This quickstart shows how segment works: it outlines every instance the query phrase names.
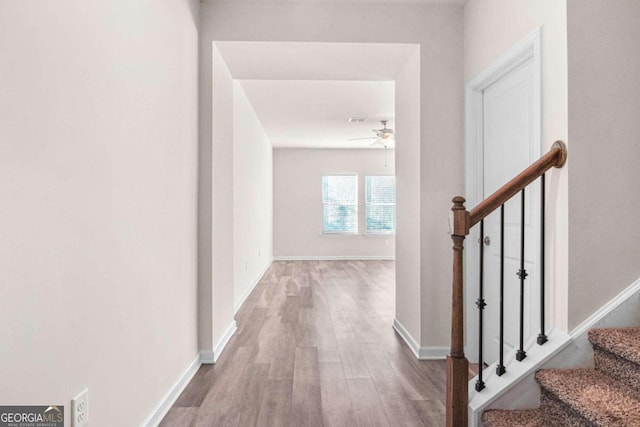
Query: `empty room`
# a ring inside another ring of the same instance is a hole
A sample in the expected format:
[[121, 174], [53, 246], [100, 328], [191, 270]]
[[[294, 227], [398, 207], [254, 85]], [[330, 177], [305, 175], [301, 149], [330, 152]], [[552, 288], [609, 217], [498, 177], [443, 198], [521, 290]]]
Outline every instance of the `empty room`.
[[640, 3], [636, 0], [0, 0], [0, 427], [363, 426], [640, 426], [640, 228], [634, 223], [639, 209], [640, 107]]

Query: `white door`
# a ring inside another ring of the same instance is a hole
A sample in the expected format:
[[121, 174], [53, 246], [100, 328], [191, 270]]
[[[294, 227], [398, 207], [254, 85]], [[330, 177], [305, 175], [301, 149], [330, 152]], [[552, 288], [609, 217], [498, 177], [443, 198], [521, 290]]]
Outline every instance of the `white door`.
[[[482, 96], [482, 137], [483, 151], [482, 168], [483, 172], [482, 195], [486, 198], [528, 166], [538, 158], [540, 141], [536, 140], [538, 133], [535, 128], [539, 105], [535, 98], [535, 83], [534, 62], [531, 58], [484, 89]], [[521, 195], [519, 194], [505, 204], [504, 222], [504, 355], [519, 345], [520, 305], [520, 280], [517, 274], [521, 267]], [[499, 343], [500, 259], [500, 209], [484, 220], [484, 299], [486, 303], [484, 334], [484, 362], [490, 364], [498, 359]], [[535, 183], [525, 189], [524, 221], [525, 225], [525, 268], [527, 275], [524, 287], [524, 345], [537, 335], [539, 320], [539, 185]]]

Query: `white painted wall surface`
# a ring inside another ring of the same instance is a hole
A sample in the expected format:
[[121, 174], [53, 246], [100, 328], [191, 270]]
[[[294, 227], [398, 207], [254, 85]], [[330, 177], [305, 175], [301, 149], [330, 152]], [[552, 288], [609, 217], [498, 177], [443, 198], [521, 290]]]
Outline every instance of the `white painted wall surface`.
[[[544, 154], [557, 139], [568, 141], [567, 57], [567, 25], [566, 0], [469, 0], [464, 11], [464, 76], [467, 81], [494, 63], [506, 52], [538, 27], [542, 26], [542, 109], [541, 150]], [[568, 182], [569, 166], [573, 161], [572, 150], [569, 145], [568, 163], [561, 169], [553, 169], [547, 176], [547, 242], [550, 246], [546, 265], [551, 324], [566, 332], [568, 328], [567, 297], [568, 293], [568, 259], [569, 255], [568, 232]]]
[[640, 228], [636, 222], [640, 206], [640, 193], [637, 188], [640, 181], [638, 162], [640, 158], [640, 104], [640, 52], [637, 45], [640, 40], [640, 2], [633, 0], [602, 1], [592, 0], [578, 1], [568, 0], [569, 133], [572, 143], [569, 154], [571, 165], [569, 204], [569, 243], [571, 250], [569, 261], [569, 326], [574, 327], [607, 301], [640, 276]]
[[[274, 256], [282, 258], [318, 257], [339, 258], [347, 257], [388, 258], [395, 256], [395, 235], [365, 235], [364, 186], [365, 175], [394, 175], [394, 150], [387, 150], [387, 167], [385, 168], [384, 150], [346, 149], [274, 149]], [[359, 235], [340, 235], [322, 234], [322, 175], [353, 173], [358, 175], [358, 215]]]
[[[423, 337], [413, 337], [423, 346], [449, 345], [451, 267], [451, 245], [447, 235], [447, 220], [451, 197], [463, 192], [463, 177], [458, 168], [463, 161], [462, 145], [463, 141], [463, 8], [459, 6], [433, 5], [421, 6], [417, 5], [343, 4], [338, 7], [329, 3], [292, 3], [217, 2], [201, 6], [200, 137], [201, 147], [209, 143], [211, 124], [211, 42], [219, 40], [238, 41], [267, 40], [271, 41], [416, 43], [420, 45], [420, 142], [422, 149], [420, 154], [420, 175], [414, 172], [414, 180], [420, 182], [413, 197], [424, 201], [420, 208], [420, 229], [410, 230], [413, 236], [419, 235], [421, 240], [408, 238], [406, 250], [421, 254], [421, 246], [428, 248], [419, 265], [414, 263], [401, 268], [413, 269], [406, 277], [413, 279], [419, 277], [421, 288], [428, 297], [420, 316], [432, 309], [434, 314], [416, 319], [428, 333]], [[396, 170], [407, 167], [400, 162], [396, 162]], [[427, 167], [433, 167], [433, 171], [427, 172]], [[398, 211], [399, 222], [403, 213]]]
[[[211, 253], [210, 257], [200, 256], [201, 268], [211, 268], [211, 278], [208, 282], [204, 276], [199, 279], [200, 288], [211, 289], [213, 309], [211, 322], [201, 326], [201, 349], [207, 351], [216, 350], [227, 332], [234, 324], [234, 223], [233, 167], [234, 163], [234, 98], [233, 79], [223, 59], [215, 47], [209, 44], [213, 55], [212, 85], [213, 101], [212, 110], [217, 120], [213, 122], [210, 131], [211, 161], [207, 166], [211, 172], [211, 182], [200, 181], [201, 203], [208, 202], [211, 207], [211, 215], [203, 220], [211, 227], [210, 241]], [[207, 238], [210, 236], [201, 232], [200, 238]]]
[[177, 0], [157, 2], [94, 2], [62, 0], [54, 2], [28, 1], [0, 2], [0, 279], [0, 402], [4, 405], [64, 405], [69, 421], [70, 399], [88, 386], [92, 427], [139, 425], [197, 356], [196, 248], [197, 182], [197, 43], [198, 1]]
[[233, 180], [234, 196], [233, 200], [234, 266], [234, 305], [237, 309], [240, 304], [271, 262], [273, 257], [273, 164], [271, 144], [260, 123], [239, 81], [234, 81], [234, 115]]
[[396, 319], [411, 335], [418, 344], [421, 336], [421, 308], [422, 304], [420, 235], [413, 230], [420, 229], [420, 195], [420, 181], [415, 177], [420, 175], [420, 154], [421, 150], [420, 131], [420, 91], [416, 89], [416, 82], [420, 83], [420, 51], [414, 53], [396, 79], [396, 121], [398, 130], [397, 139], [403, 143], [396, 153], [396, 163], [403, 166], [396, 170], [397, 182], [397, 202], [400, 207], [398, 212], [396, 250]]

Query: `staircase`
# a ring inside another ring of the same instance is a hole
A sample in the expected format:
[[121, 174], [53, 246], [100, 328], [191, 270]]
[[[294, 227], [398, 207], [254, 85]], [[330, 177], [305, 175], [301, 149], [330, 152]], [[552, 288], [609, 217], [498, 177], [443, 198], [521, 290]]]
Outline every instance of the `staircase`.
[[482, 421], [485, 427], [511, 427], [524, 426], [528, 427], [567, 426], [640, 426], [640, 328], [590, 329], [588, 336], [594, 352], [595, 368], [555, 369], [544, 369], [537, 372], [535, 378], [541, 388], [540, 407], [536, 409], [518, 410], [489, 409], [483, 412]]

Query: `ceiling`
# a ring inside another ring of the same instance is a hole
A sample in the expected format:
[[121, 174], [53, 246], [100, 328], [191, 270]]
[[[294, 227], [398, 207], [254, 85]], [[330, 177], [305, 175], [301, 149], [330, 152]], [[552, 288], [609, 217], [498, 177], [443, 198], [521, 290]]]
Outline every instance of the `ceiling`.
[[[216, 48], [224, 60], [233, 78], [239, 80], [273, 147], [320, 148], [369, 148], [373, 140], [346, 141], [350, 139], [375, 136], [371, 129], [381, 129], [380, 120], [389, 120], [388, 127], [394, 128], [395, 100], [395, 80], [411, 56], [420, 51], [417, 44], [266, 42], [215, 42]], [[365, 123], [348, 123], [350, 117], [366, 117]]]
[[419, 46], [415, 44], [371, 43], [284, 42], [237, 42], [215, 42], [216, 47], [222, 56], [233, 77], [237, 79], [288, 80], [394, 80], [403, 68], [409, 58], [419, 50]]
[[[394, 99], [395, 83], [386, 81], [328, 81], [274, 80], [241, 80], [240, 82], [264, 129], [274, 147], [306, 148], [369, 148], [373, 140], [346, 141], [350, 138], [369, 137], [375, 136], [371, 130], [383, 128], [379, 120], [389, 119], [388, 127], [393, 128], [395, 104]], [[366, 117], [365, 123], [348, 123], [348, 117]]]

